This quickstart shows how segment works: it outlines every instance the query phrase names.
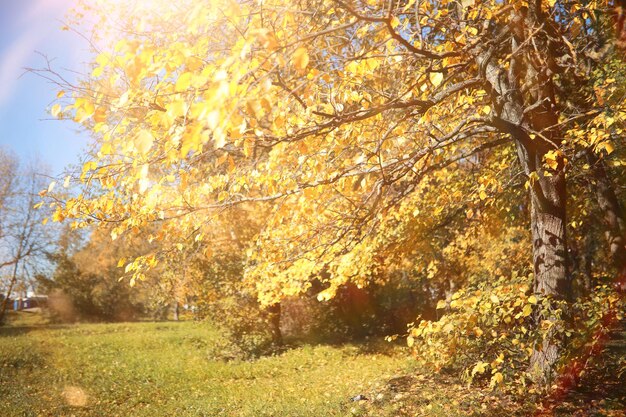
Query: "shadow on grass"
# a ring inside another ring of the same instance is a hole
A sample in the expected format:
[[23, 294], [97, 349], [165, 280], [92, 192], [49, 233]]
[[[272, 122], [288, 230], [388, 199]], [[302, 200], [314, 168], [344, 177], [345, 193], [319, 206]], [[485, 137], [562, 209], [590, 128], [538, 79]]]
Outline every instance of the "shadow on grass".
[[282, 346], [277, 348], [280, 353], [306, 346], [327, 346], [339, 349], [345, 348], [353, 350], [355, 355], [380, 355], [391, 356], [396, 355], [402, 351], [405, 346], [403, 340], [398, 340], [390, 342], [386, 341], [383, 336], [349, 337], [317, 337], [306, 336], [302, 337], [286, 337]]
[[41, 329], [41, 326], [10, 326], [4, 325], [0, 327], [0, 337], [14, 337], [28, 333], [34, 330]]
[[4, 322], [0, 324], [0, 337], [14, 337], [32, 332], [33, 331], [48, 329], [64, 329], [70, 327], [65, 323], [51, 323], [48, 318], [39, 311], [31, 311], [25, 310], [20, 312], [8, 311], [6, 314]]

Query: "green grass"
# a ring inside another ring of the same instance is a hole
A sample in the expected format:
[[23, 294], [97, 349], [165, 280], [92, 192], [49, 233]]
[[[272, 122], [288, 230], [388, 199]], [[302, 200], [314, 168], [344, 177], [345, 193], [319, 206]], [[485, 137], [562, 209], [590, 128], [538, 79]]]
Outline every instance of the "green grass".
[[[420, 375], [405, 350], [376, 341], [364, 344], [322, 345], [303, 345], [278, 355], [251, 361], [225, 361], [215, 359], [215, 349], [223, 345], [218, 332], [206, 323], [183, 322], [56, 325], [42, 325], [32, 316], [22, 314], [8, 327], [0, 328], [0, 416], [251, 416], [301, 417], [314, 416], [420, 416], [512, 415], [511, 408], [503, 409], [498, 394], [466, 387], [453, 378], [443, 379]], [[368, 401], [351, 402], [350, 398], [358, 394], [367, 395]]]
[[411, 360], [404, 355], [370, 352], [365, 354], [359, 345], [325, 346], [302, 346], [279, 355], [252, 361], [214, 361], [212, 349], [220, 335], [206, 323], [162, 323], [86, 324], [60, 326], [13, 326], [0, 331], [0, 416], [74, 415], [113, 416], [327, 416], [351, 414], [347, 406], [350, 397], [370, 388], [372, 384], [411, 368]]

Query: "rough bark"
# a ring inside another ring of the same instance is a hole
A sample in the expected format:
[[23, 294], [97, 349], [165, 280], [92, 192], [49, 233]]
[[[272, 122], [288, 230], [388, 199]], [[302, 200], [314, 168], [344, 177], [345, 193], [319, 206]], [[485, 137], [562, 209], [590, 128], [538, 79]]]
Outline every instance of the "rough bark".
[[538, 294], [547, 295], [562, 299], [569, 299], [571, 286], [568, 271], [565, 198], [566, 192], [564, 175], [562, 173], [552, 177], [544, 178], [541, 189], [545, 200], [543, 202], [533, 193], [531, 208], [531, 220], [533, 244], [533, 262], [535, 278], [534, 285], [534, 292]]
[[[549, 173], [544, 172], [544, 158], [548, 152], [557, 150], [559, 132], [553, 127], [558, 125], [558, 107], [555, 101], [551, 75], [545, 68], [536, 63], [536, 57], [530, 55], [512, 55], [506, 70], [493, 58], [494, 50], [486, 49], [477, 54], [477, 63], [487, 84], [494, 104], [495, 114], [491, 123], [503, 133], [509, 134], [516, 146], [520, 165], [528, 177], [530, 186], [532, 242], [533, 246], [534, 288], [535, 293], [548, 296], [556, 301], [569, 299], [571, 295], [571, 282], [568, 271], [566, 221], [566, 191], [565, 162], [562, 156], [557, 157], [556, 166], [552, 167]], [[535, 347], [530, 366], [539, 381], [545, 384], [549, 383], [561, 350], [555, 329], [545, 336]], [[529, 11], [516, 14], [508, 31], [511, 35], [511, 50], [515, 51], [526, 39], [526, 27], [537, 27], [541, 18], [538, 11]], [[534, 39], [539, 46], [549, 51], [550, 45], [540, 39]], [[535, 322], [538, 327], [542, 320], [555, 317], [541, 317], [535, 313]], [[530, 87], [523, 94], [519, 84], [521, 80]], [[531, 137], [530, 132], [541, 132], [541, 137]]]
[[[564, 173], [555, 176], [544, 178], [541, 189], [545, 200], [541, 201], [533, 194], [531, 209], [531, 221], [533, 245], [534, 293], [543, 296], [549, 296], [555, 303], [561, 300], [569, 300], [571, 296], [571, 283], [568, 268], [565, 199], [566, 193]], [[554, 368], [560, 356], [561, 349], [561, 342], [558, 337], [557, 328], [553, 327], [535, 347], [530, 362], [530, 369], [537, 379], [548, 385], [553, 378]], [[535, 322], [538, 327], [543, 320], [559, 320], [550, 313], [546, 315], [535, 312]]]

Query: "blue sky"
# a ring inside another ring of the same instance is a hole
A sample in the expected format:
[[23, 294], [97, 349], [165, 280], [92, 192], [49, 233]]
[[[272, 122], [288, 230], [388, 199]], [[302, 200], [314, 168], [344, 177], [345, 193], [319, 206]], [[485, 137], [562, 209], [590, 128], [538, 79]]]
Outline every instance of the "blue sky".
[[65, 121], [52, 120], [46, 110], [53, 104], [58, 87], [31, 73], [24, 74], [24, 67], [43, 67], [46, 60], [36, 52], [44, 53], [52, 62], [53, 68], [69, 78], [73, 78], [71, 71], [84, 72], [88, 54], [85, 42], [76, 33], [61, 30], [67, 11], [73, 5], [73, 0], [0, 0], [0, 146], [17, 154], [24, 163], [37, 160], [47, 164], [51, 175], [60, 175], [68, 165], [77, 163], [82, 149], [86, 146], [88, 139], [86, 135], [78, 131], [75, 124]]

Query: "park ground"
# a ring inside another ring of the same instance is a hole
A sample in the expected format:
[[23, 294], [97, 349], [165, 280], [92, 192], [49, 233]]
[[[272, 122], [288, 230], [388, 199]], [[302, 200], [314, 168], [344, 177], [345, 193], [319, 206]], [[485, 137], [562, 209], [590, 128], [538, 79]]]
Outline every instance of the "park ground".
[[[218, 331], [209, 324], [201, 322], [179, 322], [49, 325], [33, 314], [21, 313], [7, 326], [0, 328], [0, 416], [259, 416], [294, 417], [323, 416], [483, 416], [537, 415], [537, 399], [532, 396], [516, 397], [482, 387], [468, 387], [452, 375], [432, 374], [418, 368], [414, 359], [400, 346], [373, 339], [359, 343], [327, 344], [294, 344], [283, 352], [251, 361], [229, 360], [219, 357], [223, 342]], [[599, 398], [575, 395], [555, 407], [556, 415], [600, 415], [623, 416], [623, 398]]]

